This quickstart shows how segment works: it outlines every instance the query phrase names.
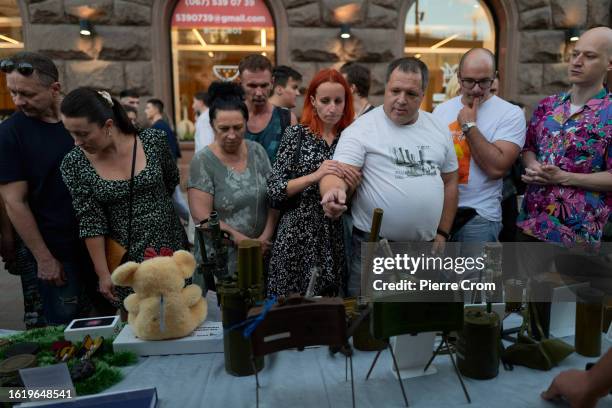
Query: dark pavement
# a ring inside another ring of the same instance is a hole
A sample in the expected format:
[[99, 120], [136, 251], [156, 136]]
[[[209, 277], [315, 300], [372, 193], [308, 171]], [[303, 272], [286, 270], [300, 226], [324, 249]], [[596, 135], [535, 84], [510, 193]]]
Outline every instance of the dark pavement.
[[4, 264], [0, 261], [0, 329], [24, 330], [25, 326], [23, 322], [23, 301], [20, 277], [9, 274], [4, 267]]

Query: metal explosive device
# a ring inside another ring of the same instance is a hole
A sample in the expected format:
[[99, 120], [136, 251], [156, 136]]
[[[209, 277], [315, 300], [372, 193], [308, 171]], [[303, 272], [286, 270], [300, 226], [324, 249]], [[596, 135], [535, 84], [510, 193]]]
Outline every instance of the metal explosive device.
[[228, 246], [233, 245], [229, 232], [221, 230], [219, 217], [217, 211], [212, 211], [208, 218], [196, 225], [196, 234], [202, 259], [201, 263], [198, 268], [198, 271], [203, 274], [204, 282], [209, 290], [216, 291], [215, 280], [220, 281], [229, 279], [228, 262]]
[[[249, 340], [244, 338], [242, 334], [242, 325], [247, 318], [248, 310], [264, 299], [263, 272], [263, 261], [261, 243], [256, 240], [244, 240], [238, 245], [237, 258], [238, 258], [236, 276], [231, 276], [228, 269], [228, 247], [234, 243], [227, 232], [221, 229], [218, 213], [214, 210], [209, 217], [195, 227], [202, 256], [202, 262], [199, 269], [203, 274], [206, 287], [210, 290], [216, 291], [221, 308], [224, 331], [224, 346], [225, 368], [228, 373], [237, 376], [245, 376], [254, 374], [251, 362], [251, 348]], [[263, 358], [256, 358], [255, 365], [258, 371], [263, 368]]]

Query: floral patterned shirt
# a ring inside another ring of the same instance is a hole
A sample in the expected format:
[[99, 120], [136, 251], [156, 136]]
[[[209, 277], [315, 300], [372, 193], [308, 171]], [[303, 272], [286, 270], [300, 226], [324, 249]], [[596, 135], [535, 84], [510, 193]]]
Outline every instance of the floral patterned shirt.
[[[524, 150], [535, 152], [538, 162], [553, 164], [567, 172], [587, 174], [605, 171], [612, 172], [612, 95], [603, 89], [572, 115], [570, 111], [570, 94], [566, 93], [550, 96], [541, 101], [533, 115], [528, 128]], [[543, 241], [560, 243], [567, 247], [576, 244], [598, 245], [601, 239], [603, 229], [610, 214], [612, 194], [559, 185], [550, 186], [528, 185], [517, 225], [524, 233]]]

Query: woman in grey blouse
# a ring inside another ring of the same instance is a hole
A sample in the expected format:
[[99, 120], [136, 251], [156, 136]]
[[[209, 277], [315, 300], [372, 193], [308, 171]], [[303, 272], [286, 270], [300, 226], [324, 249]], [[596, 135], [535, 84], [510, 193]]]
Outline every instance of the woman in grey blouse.
[[[242, 89], [237, 84], [214, 82], [209, 88], [211, 125], [215, 134], [215, 141], [197, 153], [191, 162], [188, 186], [188, 194], [190, 211], [196, 224], [207, 218], [214, 209], [219, 215], [222, 229], [228, 232], [237, 246], [243, 239], [255, 239], [261, 241], [264, 252], [269, 249], [274, 232], [277, 217], [276, 211], [268, 208], [266, 194], [266, 179], [271, 170], [271, 166], [264, 148], [258, 144], [244, 139], [248, 117], [248, 111], [243, 99]], [[235, 252], [230, 250], [229, 273], [235, 273]], [[196, 258], [201, 259], [200, 248], [196, 245]]]

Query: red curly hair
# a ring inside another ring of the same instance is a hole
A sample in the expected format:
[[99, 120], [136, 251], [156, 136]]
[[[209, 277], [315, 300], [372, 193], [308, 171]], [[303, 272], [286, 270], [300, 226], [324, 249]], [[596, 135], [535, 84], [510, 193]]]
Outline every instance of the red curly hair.
[[335, 133], [340, 133], [354, 120], [354, 114], [353, 101], [349, 85], [341, 74], [341, 73], [334, 69], [322, 69], [312, 79], [306, 92], [304, 99], [304, 105], [302, 114], [301, 123], [309, 128], [315, 135], [321, 137], [324, 126], [322, 121], [318, 116], [311, 102], [311, 97], [316, 99], [316, 92], [319, 86], [324, 83], [329, 82], [339, 83], [344, 88], [345, 104], [342, 116], [335, 128]]

